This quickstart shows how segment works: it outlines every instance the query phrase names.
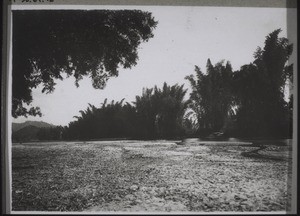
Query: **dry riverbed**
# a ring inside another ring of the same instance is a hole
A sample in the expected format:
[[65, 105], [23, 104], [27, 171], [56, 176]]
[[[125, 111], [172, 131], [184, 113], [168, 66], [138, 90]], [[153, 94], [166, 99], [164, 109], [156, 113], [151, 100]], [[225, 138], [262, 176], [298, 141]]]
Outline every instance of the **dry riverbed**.
[[250, 143], [218, 142], [200, 142], [196, 140], [191, 140], [187, 142], [177, 144], [172, 141], [110, 141], [88, 142], [34, 143], [13, 144], [12, 151], [12, 202], [13, 211], [71, 211], [106, 212], [110, 211], [127, 212], [171, 212], [252, 211], [286, 211], [289, 204], [290, 196], [289, 184], [291, 161], [290, 155], [291, 149], [290, 145], [282, 146], [270, 145], [263, 149]]

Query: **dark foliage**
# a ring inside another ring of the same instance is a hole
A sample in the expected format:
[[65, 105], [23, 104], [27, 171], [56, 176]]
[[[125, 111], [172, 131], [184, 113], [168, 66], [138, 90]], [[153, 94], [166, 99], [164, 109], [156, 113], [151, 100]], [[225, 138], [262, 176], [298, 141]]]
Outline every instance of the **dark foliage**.
[[187, 90], [183, 89], [183, 85], [177, 85], [169, 86], [166, 82], [161, 89], [157, 87], [143, 89], [142, 96], [137, 96], [132, 105], [123, 101], [107, 103], [106, 99], [99, 109], [90, 104], [86, 111], [80, 111], [81, 116], [75, 116], [77, 120], [69, 123], [68, 127], [59, 127], [52, 129], [44, 129], [39, 131], [38, 138], [42, 140], [53, 139], [84, 140], [107, 138], [172, 139], [181, 138], [185, 136], [206, 136], [223, 135], [241, 137], [265, 137], [281, 138], [292, 137], [293, 111], [293, 94], [288, 103], [284, 99], [284, 88], [287, 80], [292, 81], [293, 66], [286, 64], [292, 52], [292, 46], [286, 38], [279, 38], [280, 29], [269, 34], [266, 38], [264, 49], [258, 48], [254, 54], [255, 60], [251, 63], [243, 66], [237, 71], [233, 72], [229, 61], [225, 65], [223, 61], [213, 65], [209, 58], [207, 62], [206, 73], [202, 73], [199, 67], [195, 66], [196, 78], [192, 75], [185, 77], [191, 84], [192, 90], [189, 101], [183, 100]]
[[129, 138], [134, 136], [136, 125], [135, 118], [136, 120], [136, 112], [134, 107], [128, 103], [123, 104], [123, 100], [115, 103], [113, 100], [110, 104], [107, 104], [107, 100], [105, 100], [101, 107], [97, 108], [90, 104], [88, 108], [84, 111], [80, 111], [81, 116], [75, 116], [77, 120], [69, 123], [69, 126], [64, 128], [63, 138], [68, 139], [87, 140], [105, 138]]
[[34, 141], [38, 140], [38, 139], [37, 135], [40, 129], [40, 128], [37, 127], [33, 125], [29, 125], [17, 131], [12, 133], [12, 141], [15, 142], [19, 142]]
[[189, 81], [192, 87], [190, 108], [194, 111], [197, 118], [198, 124], [198, 132], [206, 135], [214, 131], [220, 131], [225, 129], [229, 119], [233, 114], [232, 106], [234, 102], [233, 98], [232, 87], [232, 69], [230, 64], [228, 61], [225, 66], [222, 61], [218, 63], [214, 66], [211, 63], [210, 59], [208, 59], [207, 64], [207, 74], [202, 73], [202, 72], [198, 66], [195, 67], [196, 77], [192, 75], [185, 77]]
[[129, 68], [137, 64], [138, 56], [137, 49], [142, 41], [146, 41], [153, 36], [152, 30], [156, 27], [157, 23], [149, 12], [144, 12], [137, 10], [96, 10], [36, 10], [30, 11], [26, 10], [22, 11], [13, 11], [13, 86], [12, 113], [13, 117], [32, 115], [41, 115], [40, 109], [36, 107], [25, 108], [30, 105], [32, 101], [32, 89], [41, 84], [43, 88], [42, 92], [51, 93], [54, 89], [56, 79], [63, 79], [63, 73], [76, 78], [76, 87], [84, 75], [92, 78], [94, 88], [104, 88], [106, 81], [111, 77], [118, 76], [118, 67]]
[[286, 137], [291, 135], [292, 127], [291, 123], [292, 121], [292, 98], [291, 96], [290, 104], [284, 100], [284, 89], [287, 78], [292, 81], [292, 76], [293, 66], [286, 64], [292, 52], [293, 47], [286, 38], [279, 38], [278, 35], [282, 30], [278, 29], [269, 34], [266, 38], [264, 47], [262, 50], [259, 46], [257, 50], [254, 54], [255, 62], [242, 66], [240, 70], [234, 73], [234, 86], [238, 104], [237, 119], [238, 133], [243, 136], [256, 136], [279, 137]]
[[183, 85], [181, 86], [175, 85], [169, 87], [165, 82], [162, 90], [156, 87], [149, 89], [144, 89], [142, 96], [137, 96], [133, 106], [129, 103], [123, 104], [123, 100], [119, 102], [112, 102], [108, 104], [106, 99], [101, 107], [97, 108], [90, 104], [88, 108], [84, 111], [80, 111], [81, 116], [75, 116], [77, 120], [69, 123], [69, 126], [64, 129], [63, 138], [68, 139], [88, 140], [92, 139], [109, 138], [140, 138], [144, 139], [165, 138], [171, 138], [183, 136], [184, 132], [182, 123], [185, 110], [187, 106], [187, 102], [183, 100], [186, 90], [183, 89]]
[[40, 141], [47, 141], [60, 140], [62, 139], [63, 127], [59, 126], [55, 126], [42, 122], [31, 122], [29, 121], [21, 124], [25, 125], [19, 129], [12, 132], [12, 141], [15, 142], [21, 142]]
[[37, 134], [37, 138], [42, 141], [53, 140], [60, 140], [62, 139], [63, 127], [59, 126], [55, 127], [47, 128], [40, 128], [40, 129]]
[[224, 132], [229, 135], [247, 137], [291, 137], [292, 133], [292, 109], [293, 98], [291, 95], [289, 103], [284, 100], [284, 88], [287, 80], [293, 81], [293, 65], [288, 65], [287, 62], [292, 53], [293, 47], [286, 38], [279, 38], [278, 35], [282, 30], [278, 29], [266, 36], [265, 45], [262, 50], [259, 46], [254, 55], [255, 59], [253, 63], [242, 66], [239, 71], [233, 72], [229, 63], [224, 66], [221, 62], [213, 66], [208, 58], [207, 64], [207, 74], [201, 72], [200, 68], [196, 66], [196, 78], [192, 75], [186, 77], [192, 86], [191, 103], [190, 107], [197, 116], [198, 126], [198, 134], [206, 135], [213, 132], [218, 131]]
[[184, 101], [184, 97], [187, 90], [183, 90], [183, 85], [179, 86], [179, 85], [168, 86], [165, 82], [162, 89], [160, 89], [156, 86], [153, 88], [148, 89], [144, 89], [142, 96], [137, 96], [135, 104], [136, 105], [138, 125], [138, 133], [141, 138], [173, 138], [180, 137], [184, 135], [183, 121], [185, 112], [189, 101]]

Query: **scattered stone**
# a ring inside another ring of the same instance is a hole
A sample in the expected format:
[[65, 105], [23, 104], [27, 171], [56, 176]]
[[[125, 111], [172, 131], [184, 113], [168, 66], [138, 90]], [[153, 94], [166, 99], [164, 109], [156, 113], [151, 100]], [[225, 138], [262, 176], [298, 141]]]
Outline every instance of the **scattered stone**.
[[237, 195], [235, 195], [234, 198], [238, 200], [247, 200], [247, 197], [241, 194]]
[[139, 187], [138, 185], [132, 185], [130, 188], [130, 190], [135, 191], [136, 191], [140, 188]]
[[232, 201], [231, 201], [230, 200], [229, 205], [233, 205], [231, 206], [236, 205], [236, 202]]
[[148, 191], [148, 188], [143, 186], [144, 187], [140, 187], [140, 189], [143, 193], [144, 192]]
[[[178, 149], [183, 146], [158, 146], [158, 141], [154, 143], [146, 142], [152, 148], [143, 146], [144, 141], [131, 141], [131, 143], [121, 143], [117, 145], [128, 146], [128, 152], [117, 150], [117, 146], [110, 146], [108, 151], [103, 151], [109, 146], [99, 148], [99, 142], [95, 148], [92, 144], [86, 145], [78, 145], [75, 150], [68, 145], [67, 154], [59, 158], [59, 152], [65, 150], [63, 146], [56, 154], [55, 161], [63, 160], [64, 167], [55, 164], [55, 170], [44, 161], [52, 147], [46, 146], [41, 157], [41, 150], [33, 146], [27, 154], [33, 155], [31, 158], [43, 161], [42, 166], [33, 171], [40, 173], [46, 173], [43, 182], [47, 187], [38, 183], [34, 172], [28, 171], [22, 176], [23, 182], [18, 179], [13, 182], [13, 204], [24, 198], [28, 199], [27, 203], [32, 210], [39, 196], [44, 200], [45, 194], [49, 195], [49, 202], [60, 197], [68, 199], [72, 193], [77, 199], [73, 205], [77, 208], [79, 204], [82, 211], [98, 203], [102, 203], [91, 211], [159, 211], [164, 212], [193, 211], [197, 212], [206, 211], [255, 211], [259, 210], [268, 211], [285, 211], [288, 197], [287, 186], [287, 163], [282, 161], [270, 161], [246, 158], [238, 153], [248, 151], [250, 147], [232, 146], [212, 146], [195, 144], [191, 146], [187, 143], [184, 148]], [[51, 191], [47, 175], [49, 179], [49, 170], [52, 170], [53, 178], [55, 183], [60, 182], [57, 186], [57, 191]], [[96, 157], [78, 157], [86, 153], [88, 147]], [[23, 197], [23, 191], [15, 189], [25, 187], [25, 192], [32, 192], [31, 196]], [[20, 151], [19, 147], [13, 147], [14, 155], [18, 155], [16, 148]], [[64, 185], [64, 182], [74, 182], [74, 185]], [[76, 163], [77, 158], [82, 158], [82, 163]], [[133, 154], [137, 157], [133, 160], [128, 157]], [[13, 166], [18, 166], [17, 161], [13, 159]], [[83, 204], [81, 197], [87, 200], [87, 204]], [[18, 176], [16, 169], [13, 176]], [[59, 207], [65, 211], [63, 204]], [[60, 189], [65, 190], [59, 195]], [[86, 193], [94, 188], [91, 193]], [[20, 204], [19, 209], [23, 208]]]
[[137, 198], [134, 196], [135, 195], [129, 194], [124, 197], [124, 198], [131, 201], [135, 200]]
[[218, 196], [219, 195], [214, 194], [210, 195], [210, 198], [214, 199], [218, 199], [220, 197]]
[[243, 201], [239, 204], [244, 205], [246, 205], [250, 207], [253, 207], [253, 204], [251, 202], [247, 201]]

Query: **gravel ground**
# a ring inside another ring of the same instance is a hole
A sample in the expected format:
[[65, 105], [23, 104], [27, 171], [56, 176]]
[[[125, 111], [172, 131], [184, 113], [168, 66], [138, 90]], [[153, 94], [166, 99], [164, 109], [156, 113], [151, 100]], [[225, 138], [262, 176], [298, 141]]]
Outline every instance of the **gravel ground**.
[[183, 143], [170, 141], [115, 141], [52, 143], [13, 144], [12, 153], [12, 185], [13, 211], [72, 211], [103, 212], [113, 211], [122, 212], [211, 212], [234, 211], [238, 212], [253, 211], [287, 211], [290, 204], [290, 194], [288, 189], [289, 169], [291, 162], [290, 154], [291, 150], [289, 146], [268, 145], [265, 149], [245, 142], [200, 142], [196, 140], [191, 140]]

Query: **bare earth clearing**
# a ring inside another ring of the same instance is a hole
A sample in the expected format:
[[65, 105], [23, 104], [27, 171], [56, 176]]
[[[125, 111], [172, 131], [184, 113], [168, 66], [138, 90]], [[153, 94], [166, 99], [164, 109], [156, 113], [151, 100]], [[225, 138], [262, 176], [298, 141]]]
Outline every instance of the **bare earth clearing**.
[[173, 212], [192, 211], [196, 212], [219, 211], [286, 211], [290, 198], [290, 192], [288, 188], [291, 163], [290, 153], [291, 145], [281, 146], [271, 145], [257, 152], [265, 157], [256, 157], [254, 153], [244, 156], [244, 152], [259, 150], [259, 146], [254, 146], [249, 143], [219, 142], [200, 142], [195, 139], [191, 139], [187, 142], [179, 145], [172, 141], [114, 141], [80, 142], [36, 143], [13, 144], [12, 151], [12, 187], [13, 211], [106, 211], [120, 211]]

